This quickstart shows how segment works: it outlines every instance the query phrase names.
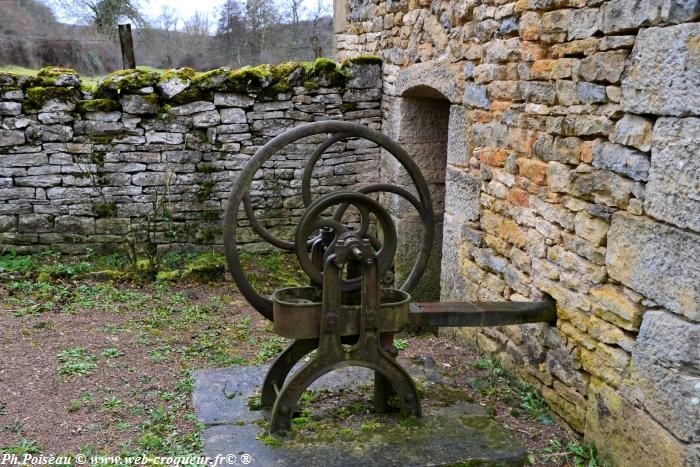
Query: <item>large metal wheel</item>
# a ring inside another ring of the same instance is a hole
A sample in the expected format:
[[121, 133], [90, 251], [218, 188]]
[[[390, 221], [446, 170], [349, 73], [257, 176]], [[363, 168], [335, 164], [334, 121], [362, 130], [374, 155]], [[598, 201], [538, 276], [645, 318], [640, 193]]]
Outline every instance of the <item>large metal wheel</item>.
[[[366, 220], [364, 215], [368, 210], [367, 202], [362, 200], [370, 193], [387, 192], [403, 197], [417, 210], [423, 224], [419, 253], [410, 274], [399, 288], [410, 293], [417, 284], [426, 268], [433, 242], [434, 213], [429, 190], [424, 178], [417, 166], [406, 152], [394, 141], [381, 133], [359, 124], [339, 121], [321, 121], [302, 125], [285, 132], [274, 138], [257, 151], [234, 181], [223, 223], [225, 252], [229, 269], [240, 291], [251, 305], [266, 318], [273, 320], [271, 300], [257, 292], [249, 282], [241, 266], [238, 245], [236, 240], [238, 217], [241, 204], [252, 227], [265, 241], [278, 248], [297, 252], [298, 257], [302, 258], [302, 251], [310, 249], [315, 240], [306, 238], [310, 230], [298, 228], [295, 240], [281, 239], [272, 234], [256, 219], [250, 198], [250, 187], [255, 174], [265, 162], [286, 146], [309, 136], [324, 134], [330, 135], [309, 158], [302, 177], [302, 199], [307, 209], [302, 217], [309, 226], [331, 226], [340, 229], [339, 224], [349, 204], [359, 209], [362, 216], [361, 229], [366, 229]], [[334, 204], [336, 208], [332, 216], [322, 219], [323, 211], [312, 199], [310, 184], [314, 166], [325, 151], [338, 141], [355, 137], [369, 140], [380, 146], [399, 161], [408, 173], [416, 190], [417, 198], [404, 188], [389, 184], [370, 184], [355, 190], [363, 195], [354, 197], [345, 192], [347, 198], [339, 197], [331, 198], [334, 202], [320, 203], [324, 206]], [[313, 283], [320, 284], [322, 271], [310, 268], [310, 262], [302, 261], [302, 265]], [[393, 262], [393, 248], [383, 248], [375, 237], [371, 239], [377, 249], [391, 252], [391, 258], [382, 261]], [[354, 284], [348, 283], [347, 288], [353, 288]]]

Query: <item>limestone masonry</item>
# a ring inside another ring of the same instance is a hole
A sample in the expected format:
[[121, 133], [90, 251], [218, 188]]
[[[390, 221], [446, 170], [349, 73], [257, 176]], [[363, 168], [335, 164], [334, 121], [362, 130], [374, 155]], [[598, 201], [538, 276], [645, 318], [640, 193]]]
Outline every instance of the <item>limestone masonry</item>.
[[[439, 210], [444, 206], [440, 263], [432, 265], [441, 283], [424, 284], [423, 292], [447, 300], [534, 300], [548, 293], [559, 304], [557, 326], [533, 325], [458, 331], [455, 335], [496, 356], [539, 387], [555, 413], [617, 466], [700, 466], [700, 79], [700, 7], [697, 1], [643, 0], [446, 0], [335, 0], [336, 45], [340, 59], [371, 53], [383, 57], [383, 131], [398, 139], [428, 174]], [[390, 204], [405, 235], [417, 226], [401, 207]], [[381, 178], [401, 178], [391, 161], [383, 161]]]
[[[380, 129], [381, 74], [379, 61], [366, 58], [339, 64], [323, 59], [307, 64], [290, 63], [231, 71], [222, 69], [199, 74], [186, 68], [162, 74], [139, 70], [114, 72], [95, 88], [81, 86], [80, 77], [70, 69], [46, 68], [36, 77], [0, 73], [0, 243], [21, 252], [49, 247], [62, 252], [109, 251], [129, 245], [149, 245], [163, 251], [169, 249], [202, 249], [221, 244], [221, 218], [232, 182], [243, 163], [265, 142], [296, 124], [325, 119], [346, 119]], [[292, 236], [296, 216], [303, 210], [299, 188], [305, 159], [319, 143], [308, 138], [273, 158], [256, 176], [251, 196], [257, 215], [271, 231], [288, 238]], [[311, 191], [318, 194], [378, 179], [379, 149], [368, 142], [351, 140], [332, 146], [316, 167]], [[258, 239], [244, 233], [243, 242]]]

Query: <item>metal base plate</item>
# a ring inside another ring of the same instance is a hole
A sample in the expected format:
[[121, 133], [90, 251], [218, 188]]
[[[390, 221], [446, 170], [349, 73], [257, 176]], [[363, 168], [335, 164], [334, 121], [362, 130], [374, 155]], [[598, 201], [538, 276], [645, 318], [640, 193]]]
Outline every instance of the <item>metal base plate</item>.
[[[203, 435], [206, 456], [218, 460], [220, 466], [234, 464], [239, 465], [246, 461], [251, 465], [306, 466], [411, 466], [450, 465], [473, 462], [482, 465], [520, 466], [526, 463], [526, 452], [509, 432], [496, 421], [488, 417], [480, 406], [461, 402], [449, 407], [443, 407], [425, 415], [423, 426], [397, 437], [391, 431], [367, 434], [354, 441], [338, 441], [330, 443], [302, 443], [292, 440], [283, 442], [281, 446], [270, 446], [255, 438], [265, 431], [257, 422], [264, 417], [263, 411], [250, 411], [247, 405], [249, 397], [257, 392], [266, 371], [265, 367], [256, 366], [198, 371], [194, 374], [196, 387], [193, 399], [199, 420], [206, 425]], [[361, 368], [346, 368], [331, 373], [316, 381], [312, 387], [337, 391], [359, 384], [371, 384], [373, 375], [371, 371]], [[418, 381], [428, 379], [423, 368], [401, 361]]]

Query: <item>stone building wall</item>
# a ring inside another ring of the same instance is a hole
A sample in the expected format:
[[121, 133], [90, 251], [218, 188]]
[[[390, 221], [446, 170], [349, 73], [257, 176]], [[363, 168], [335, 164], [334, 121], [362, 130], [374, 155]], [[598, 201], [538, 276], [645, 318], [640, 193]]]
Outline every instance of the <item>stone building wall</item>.
[[[79, 76], [67, 69], [47, 68], [34, 78], [0, 73], [0, 250], [32, 251], [48, 247], [64, 252], [107, 251], [122, 247], [127, 239], [131, 244], [192, 250], [221, 244], [221, 218], [234, 176], [254, 152], [269, 139], [298, 124], [317, 120], [342, 119], [380, 128], [381, 66], [369, 60], [339, 64], [322, 59], [310, 64], [286, 64], [231, 71], [223, 69], [197, 74], [187, 68], [162, 74], [143, 71], [115, 72], [96, 88], [82, 86]], [[321, 139], [308, 138], [289, 147], [269, 161], [256, 176], [251, 194], [258, 217], [274, 233], [289, 239], [302, 208], [299, 182], [304, 162]], [[377, 179], [378, 148], [373, 145], [351, 140], [333, 145], [316, 165], [311, 192], [319, 194]], [[244, 230], [240, 240], [250, 242], [259, 239]]]
[[[442, 300], [537, 300], [548, 294], [558, 302], [557, 324], [459, 330], [454, 335], [495, 356], [541, 388], [553, 411], [616, 465], [700, 466], [700, 91], [700, 8], [697, 1], [577, 0], [476, 0], [426, 1], [336, 0], [335, 19], [336, 43], [339, 59], [370, 53], [384, 57], [383, 130], [405, 144], [436, 186], [444, 183], [444, 220], [441, 265], [433, 265], [433, 274], [440, 274]], [[381, 178], [403, 180], [393, 164], [385, 161]], [[447, 126], [442, 118], [421, 119], [420, 106], [442, 116], [447, 111]], [[399, 225], [404, 236], [417, 226]]]

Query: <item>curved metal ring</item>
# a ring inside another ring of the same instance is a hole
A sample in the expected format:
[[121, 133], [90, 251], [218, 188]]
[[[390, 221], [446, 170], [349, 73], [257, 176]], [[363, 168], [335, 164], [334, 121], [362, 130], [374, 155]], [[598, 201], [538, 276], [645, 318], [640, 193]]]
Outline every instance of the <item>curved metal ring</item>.
[[[304, 212], [297, 226], [295, 234], [296, 253], [300, 264], [311, 280], [317, 283], [323, 283], [323, 273], [315, 267], [305, 246], [307, 239], [314, 230], [324, 226], [336, 228], [336, 236], [343, 232], [346, 228], [336, 220], [326, 219], [319, 217], [322, 212], [332, 206], [339, 204], [353, 205], [362, 210], [373, 213], [377, 218], [384, 232], [384, 241], [377, 253], [377, 266], [379, 275], [384, 274], [392, 265], [397, 246], [397, 233], [390, 215], [378, 202], [364, 194], [353, 191], [344, 191], [327, 194], [313, 202]], [[358, 290], [362, 281], [358, 278], [353, 280], [343, 280], [342, 291], [348, 291]]]
[[[348, 134], [337, 133], [332, 135], [317, 148], [306, 163], [303, 174], [301, 187], [302, 191], [302, 200], [306, 208], [312, 203], [310, 185], [311, 179], [315, 165], [318, 160], [329, 147], [341, 140], [350, 137]], [[250, 190], [243, 195], [243, 204], [246, 215], [252, 227], [260, 237], [272, 245], [278, 248], [289, 251], [294, 251], [294, 242], [282, 239], [275, 236], [260, 223], [255, 215], [250, 198]]]
[[[224, 238], [224, 248], [229, 269], [240, 291], [251, 305], [264, 316], [272, 321], [272, 301], [261, 295], [251, 286], [242, 270], [236, 240], [236, 229], [240, 205], [257, 170], [273, 155], [287, 145], [305, 137], [325, 133], [339, 133], [361, 138], [374, 142], [392, 154], [406, 170], [416, 188], [424, 216], [422, 220], [426, 226], [434, 225], [434, 216], [429, 189], [418, 167], [405, 150], [394, 141], [381, 133], [360, 124], [338, 121], [321, 121], [304, 124], [279, 135], [260, 148], [244, 167], [233, 184], [223, 222]], [[427, 228], [422, 238], [418, 257], [411, 272], [403, 285], [401, 290], [410, 291], [417, 284], [427, 265], [433, 241], [434, 233], [431, 228]]]

